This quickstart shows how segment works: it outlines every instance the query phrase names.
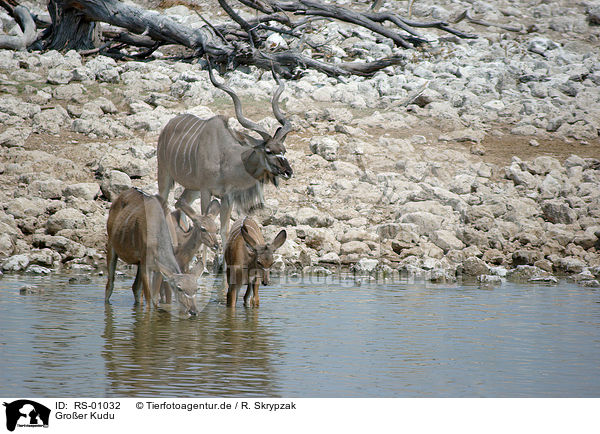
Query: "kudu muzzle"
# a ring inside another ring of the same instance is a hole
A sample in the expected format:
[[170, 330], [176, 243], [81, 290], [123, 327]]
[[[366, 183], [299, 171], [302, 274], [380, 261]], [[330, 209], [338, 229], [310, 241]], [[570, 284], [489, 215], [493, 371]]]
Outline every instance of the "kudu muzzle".
[[289, 179], [293, 176], [293, 171], [286, 157], [282, 154], [275, 155], [276, 163], [275, 167], [269, 167], [274, 175], [283, 177], [285, 179]]
[[268, 269], [263, 269], [262, 276], [262, 283], [265, 287], [266, 286], [270, 284], [270, 270]]
[[187, 300], [181, 299], [179, 300], [180, 304], [183, 308], [182, 311], [189, 316], [197, 316], [198, 310], [195, 299], [193, 296], [184, 295], [182, 298], [188, 298]]
[[210, 244], [207, 243], [210, 249], [214, 252], [218, 252], [220, 248], [220, 244], [218, 240], [214, 239]]

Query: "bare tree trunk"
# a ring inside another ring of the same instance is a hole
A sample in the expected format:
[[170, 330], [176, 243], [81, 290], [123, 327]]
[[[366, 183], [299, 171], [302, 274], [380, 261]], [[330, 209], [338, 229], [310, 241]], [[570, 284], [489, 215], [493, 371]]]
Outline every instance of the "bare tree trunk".
[[[180, 24], [161, 14], [115, 0], [50, 0], [50, 4], [55, 6], [56, 13], [52, 14], [55, 30], [64, 40], [69, 41], [73, 40], [69, 33], [80, 28], [86, 32], [80, 32], [81, 36], [80, 41], [89, 46], [97, 35], [93, 34], [89, 25], [96, 21], [103, 22], [126, 29], [133, 33], [146, 35], [157, 41], [173, 44], [180, 44], [190, 48], [198, 49], [204, 45], [206, 38], [202, 30], [196, 31]], [[55, 17], [59, 18], [64, 17], [75, 18], [72, 23], [64, 19], [60, 24], [55, 21]], [[72, 28], [71, 32], [63, 31], [64, 25]]]
[[46, 49], [67, 50], [71, 49], [80, 50], [87, 50], [92, 49], [98, 46], [100, 42], [100, 25], [95, 22], [77, 8], [77, 3], [67, 0], [49, 0], [48, 9], [52, 22], [45, 47]]

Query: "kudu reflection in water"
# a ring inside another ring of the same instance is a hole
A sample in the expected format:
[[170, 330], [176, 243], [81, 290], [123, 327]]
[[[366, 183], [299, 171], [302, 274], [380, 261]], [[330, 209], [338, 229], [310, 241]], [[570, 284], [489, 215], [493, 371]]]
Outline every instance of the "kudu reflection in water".
[[114, 396], [169, 396], [178, 395], [190, 397], [199, 396], [277, 396], [277, 373], [272, 364], [280, 360], [281, 339], [273, 329], [259, 320], [259, 310], [255, 309], [232, 311], [224, 308], [218, 303], [211, 303], [199, 313], [196, 321], [173, 320], [171, 316], [159, 315], [152, 311], [132, 310], [129, 316], [117, 315], [111, 305], [105, 309], [104, 348], [102, 352], [108, 388]]

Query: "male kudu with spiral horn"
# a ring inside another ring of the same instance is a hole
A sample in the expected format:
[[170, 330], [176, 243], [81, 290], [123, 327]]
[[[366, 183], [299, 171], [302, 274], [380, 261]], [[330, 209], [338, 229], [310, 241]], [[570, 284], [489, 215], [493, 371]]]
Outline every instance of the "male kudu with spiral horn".
[[157, 153], [159, 195], [166, 200], [175, 181], [184, 187], [184, 191], [175, 205], [189, 215], [194, 213], [191, 205], [200, 195], [202, 214], [206, 214], [212, 195], [221, 199], [220, 222], [220, 232], [223, 243], [227, 238], [232, 208], [234, 203], [243, 213], [263, 204], [263, 184], [270, 182], [277, 186], [279, 176], [288, 179], [294, 174], [285, 155], [284, 139], [291, 129], [291, 124], [282, 113], [279, 107], [279, 98], [284, 89], [284, 85], [273, 70], [273, 75], [278, 85], [272, 100], [272, 111], [281, 125], [272, 136], [260, 126], [244, 117], [240, 99], [231, 88], [216, 81], [209, 61], [208, 68], [210, 79], [214, 86], [229, 94], [233, 101], [236, 117], [242, 126], [260, 135], [261, 139], [255, 138], [244, 132], [231, 129], [225, 117], [217, 116], [207, 119], [202, 119], [190, 114], [181, 114], [169, 121], [160, 134]]

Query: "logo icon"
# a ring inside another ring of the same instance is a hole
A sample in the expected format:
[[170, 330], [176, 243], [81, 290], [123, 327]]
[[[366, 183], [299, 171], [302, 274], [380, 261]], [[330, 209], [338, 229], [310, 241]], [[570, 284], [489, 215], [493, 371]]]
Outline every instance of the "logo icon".
[[14, 401], [11, 403], [2, 403], [6, 408], [6, 424], [8, 431], [14, 431], [17, 426], [22, 427], [48, 427], [50, 414], [51, 410], [48, 408], [34, 401], [22, 399]]

